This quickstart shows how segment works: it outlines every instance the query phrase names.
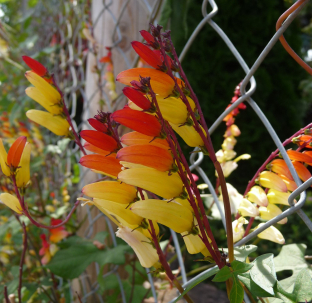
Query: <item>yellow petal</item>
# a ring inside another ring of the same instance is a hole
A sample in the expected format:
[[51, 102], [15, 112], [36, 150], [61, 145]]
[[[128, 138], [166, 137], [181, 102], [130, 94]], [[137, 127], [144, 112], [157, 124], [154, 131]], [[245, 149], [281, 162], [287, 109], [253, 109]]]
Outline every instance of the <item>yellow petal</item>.
[[259, 186], [253, 186], [247, 194], [247, 196], [248, 200], [255, 203], [260, 206], [267, 206], [269, 202], [266, 195], [265, 191]]
[[[259, 208], [260, 216], [263, 220], [269, 220], [274, 218], [278, 215], [282, 213], [282, 211], [279, 207], [274, 204], [271, 204], [269, 203], [266, 208], [262, 206]], [[282, 224], [286, 224], [287, 222], [287, 217], [278, 222], [276, 223]]]
[[[278, 229], [277, 230], [274, 226], [270, 226], [269, 228], [258, 234], [258, 237], [262, 239], [264, 239], [280, 244], [284, 244], [285, 242], [285, 240], [283, 236]], [[257, 228], [263, 226], [264, 224], [265, 223], [260, 223]]]
[[150, 199], [147, 200], [139, 201], [133, 204], [130, 209], [136, 214], [140, 216], [148, 219], [153, 220], [170, 228], [179, 233], [186, 231], [191, 231], [193, 224], [193, 216], [191, 212], [185, 207], [177, 203], [173, 202], [168, 202], [164, 200]]
[[116, 236], [122, 239], [133, 249], [137, 256], [142, 266], [148, 268], [152, 267], [158, 260], [158, 256], [155, 248], [150, 244], [150, 240], [140, 232], [137, 230], [132, 230], [127, 227], [119, 227], [116, 233]]
[[260, 173], [259, 178], [259, 184], [264, 187], [269, 188], [271, 188], [282, 191], [283, 192], [287, 192], [287, 187], [282, 178], [280, 177], [276, 174], [272, 172], [266, 171], [264, 171]]
[[10, 170], [6, 163], [7, 161], [7, 153], [3, 145], [2, 139], [0, 137], [0, 163], [2, 172], [7, 176], [10, 176]]
[[55, 116], [50, 113], [44, 111], [36, 110], [30, 110], [26, 112], [26, 116], [31, 120], [45, 127], [55, 134], [59, 136], [67, 136], [69, 133], [69, 124], [66, 119], [63, 118], [59, 116]]
[[2, 202], [7, 206], [17, 213], [20, 214], [22, 214], [22, 210], [18, 199], [14, 196], [8, 193], [4, 193], [0, 194], [0, 201]]
[[200, 136], [196, 131], [193, 126], [191, 126], [185, 125], [181, 126], [171, 123], [170, 124], [171, 126], [175, 132], [179, 134], [179, 135], [185, 142], [185, 143], [191, 147], [205, 146], [204, 145], [202, 138]]
[[31, 148], [31, 144], [27, 142], [24, 148], [19, 165], [18, 164], [19, 167], [16, 175], [16, 179], [17, 187], [25, 187], [30, 179], [30, 162]]
[[128, 204], [132, 202], [137, 196], [137, 190], [133, 186], [123, 183], [116, 181], [102, 181], [87, 185], [83, 187], [82, 192], [85, 195], [93, 198], [97, 198], [116, 202], [124, 204]]
[[238, 211], [239, 212], [241, 216], [255, 217], [259, 215], [259, 209], [253, 204], [248, 200], [244, 198], [241, 202], [239, 206]]
[[162, 172], [154, 169], [148, 168], [132, 168], [121, 171], [118, 175], [118, 180], [134, 186], [137, 186], [144, 189], [152, 192], [166, 199], [170, 199], [174, 197], [178, 197], [182, 193], [183, 189], [183, 184], [178, 174], [174, 173], [169, 176], [167, 172]]
[[274, 204], [280, 204], [284, 205], [289, 206], [288, 199], [290, 195], [290, 193], [281, 192], [277, 190], [273, 189], [270, 189], [268, 192], [267, 196], [269, 203]]
[[38, 88], [34, 87], [28, 87], [25, 91], [26, 94], [31, 98], [42, 106], [49, 112], [52, 114], [57, 115], [61, 114], [63, 111], [63, 109], [61, 105], [58, 104], [60, 103], [54, 103], [55, 101], [55, 99], [50, 100], [48, 95], [46, 95], [42, 94]]
[[41, 77], [34, 72], [32, 71], [26, 71], [25, 75], [28, 81], [38, 89], [40, 93], [44, 95], [51, 103], [56, 104], [61, 102], [61, 96], [59, 92], [51, 85]]
[[143, 219], [144, 218], [134, 213], [128, 208], [126, 210], [126, 205], [123, 204], [101, 199], [96, 199], [96, 197], [93, 201], [94, 205], [98, 207], [101, 211], [102, 208], [106, 210], [109, 214], [113, 215], [118, 219], [119, 217], [126, 221], [127, 222], [132, 225], [140, 225]]

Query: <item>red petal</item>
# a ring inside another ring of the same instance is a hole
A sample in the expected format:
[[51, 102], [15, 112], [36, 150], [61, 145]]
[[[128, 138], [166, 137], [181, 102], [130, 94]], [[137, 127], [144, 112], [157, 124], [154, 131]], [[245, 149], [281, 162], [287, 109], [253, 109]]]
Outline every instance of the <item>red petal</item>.
[[96, 119], [95, 118], [92, 118], [88, 119], [89, 124], [95, 129], [100, 132], [102, 132], [106, 133], [108, 129], [107, 130], [107, 126], [103, 123], [102, 123]]
[[151, 102], [144, 96], [144, 94], [130, 87], [124, 87], [123, 90], [124, 95], [131, 100], [131, 101], [144, 110], [148, 110], [151, 106]]
[[155, 38], [147, 31], [145, 30], [141, 30], [140, 33], [143, 38], [144, 38], [147, 43], [151, 44], [155, 42]]
[[122, 167], [117, 159], [113, 157], [107, 157], [100, 155], [86, 155], [81, 158], [79, 162], [82, 166], [97, 170], [109, 175], [114, 176], [117, 178], [118, 175], [121, 171], [121, 167]]
[[137, 145], [144, 145], [148, 144], [156, 146], [167, 149], [169, 149], [169, 145], [167, 141], [164, 139], [156, 138], [155, 140], [153, 137], [142, 134], [139, 132], [129, 132], [121, 137], [120, 142], [128, 146]]
[[163, 63], [160, 57], [156, 54], [147, 46], [142, 43], [137, 41], [132, 41], [131, 44], [136, 53], [148, 64], [153, 67], [157, 69], [159, 69], [160, 65], [161, 67]]
[[99, 148], [108, 151], [113, 151], [117, 149], [117, 143], [115, 139], [106, 134], [97, 131], [91, 130], [84, 130], [80, 132], [80, 136], [86, 141]]
[[131, 145], [133, 146], [124, 147], [117, 153], [116, 158], [120, 160], [120, 161], [124, 161], [143, 165], [154, 168], [160, 171], [168, 171], [172, 169], [173, 161], [173, 157], [169, 151], [159, 147], [151, 145]]
[[22, 56], [23, 61], [27, 64], [27, 66], [31, 68], [35, 73], [42, 77], [43, 75], [44, 77], [47, 73], [47, 69], [41, 63], [36, 60], [31, 58], [31, 57], [26, 56]]
[[126, 109], [118, 110], [111, 115], [112, 119], [121, 124], [132, 129], [148, 136], [159, 137], [161, 132], [161, 126], [158, 120], [154, 116], [138, 111], [127, 108]]
[[18, 167], [23, 151], [27, 140], [28, 139], [24, 136], [22, 136], [15, 140], [8, 152], [7, 159], [7, 164], [15, 168]]
[[83, 145], [85, 149], [94, 153], [100, 154], [106, 156], [107, 156], [112, 152], [104, 150], [97, 147], [87, 142]]

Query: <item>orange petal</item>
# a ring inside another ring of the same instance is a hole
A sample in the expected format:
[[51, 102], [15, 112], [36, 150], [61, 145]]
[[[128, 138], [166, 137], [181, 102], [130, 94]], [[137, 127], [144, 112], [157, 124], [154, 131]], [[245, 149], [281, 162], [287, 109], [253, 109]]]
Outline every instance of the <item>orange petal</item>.
[[272, 161], [268, 167], [274, 172], [280, 175], [285, 175], [288, 179], [293, 180], [293, 178], [291, 174], [285, 161], [281, 159], [276, 159]]
[[154, 139], [152, 136], [148, 136], [136, 131], [134, 132], [130, 132], [122, 136], [120, 140], [121, 142], [122, 143], [128, 146], [135, 145], [139, 145], [137, 144], [144, 145], [149, 144], [151, 145], [160, 147], [165, 149], [169, 149], [169, 145], [167, 141], [164, 139], [158, 138]]
[[106, 150], [113, 151], [117, 149], [117, 143], [115, 139], [114, 139], [110, 136], [101, 132], [92, 130], [84, 130], [80, 132], [80, 136], [85, 140], [95, 146], [101, 149]]
[[7, 158], [7, 164], [15, 168], [19, 166], [18, 165], [19, 163], [24, 149], [27, 139], [25, 136], [22, 136], [17, 139], [16, 139], [9, 150]]
[[105, 156], [109, 155], [112, 152], [105, 150], [101, 149], [87, 142], [84, 145], [84, 147], [85, 149], [94, 153], [99, 154]]
[[312, 136], [307, 135], [304, 135], [297, 137], [292, 140], [292, 142], [298, 145], [298, 146], [302, 146], [303, 145], [307, 148], [312, 148]]
[[290, 191], [294, 191], [297, 187], [296, 183], [293, 181], [282, 175], [280, 176], [286, 185], [289, 192]]
[[298, 151], [292, 150], [288, 150], [287, 153], [290, 159], [296, 161], [304, 162], [308, 163], [312, 163], [312, 157], [306, 153], [303, 153]]
[[[131, 85], [130, 82], [134, 80], [139, 81], [140, 77], [151, 77], [150, 83], [152, 88], [155, 93], [161, 96], [167, 97], [171, 94], [174, 88], [175, 84], [172, 78], [163, 72], [161, 71], [149, 68], [132, 68], [134, 69], [129, 69], [122, 72], [118, 74], [116, 80], [126, 85]], [[182, 85], [182, 81], [179, 79], [177, 79], [179, 87]]]
[[116, 158], [122, 161], [125, 161], [133, 163], [141, 164], [149, 167], [154, 168], [160, 171], [168, 171], [172, 169], [173, 163], [173, 157], [169, 151], [159, 147], [151, 145], [135, 145], [131, 146], [125, 147], [118, 151]]
[[[304, 151], [303, 154], [307, 155], [312, 158], [312, 151]], [[308, 163], [305, 163], [309, 165], [312, 166], [312, 161]]]
[[311, 173], [309, 171], [302, 163], [295, 161], [294, 160], [293, 164], [297, 173], [298, 173], [299, 177], [302, 181], [306, 181], [307, 180], [311, 177]]
[[159, 137], [161, 132], [161, 125], [158, 120], [154, 116], [128, 108], [126, 108], [119, 110], [115, 111], [111, 116], [112, 119], [121, 124], [148, 136]]
[[89, 167], [87, 168], [98, 170], [96, 171], [101, 171], [102, 173], [117, 177], [118, 175], [121, 171], [121, 165], [119, 164], [119, 160], [118, 160], [114, 157], [109, 157], [111, 156], [106, 157], [101, 155], [86, 155], [81, 158], [79, 162], [82, 166]]

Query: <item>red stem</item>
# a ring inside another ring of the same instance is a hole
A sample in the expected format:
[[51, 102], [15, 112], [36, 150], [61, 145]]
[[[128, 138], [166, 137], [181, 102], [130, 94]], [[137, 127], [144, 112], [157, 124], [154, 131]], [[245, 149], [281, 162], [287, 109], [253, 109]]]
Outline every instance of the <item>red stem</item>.
[[8, 286], [4, 285], [4, 295], [6, 302], [6, 303], [10, 303], [10, 301], [8, 296], [7, 287]]

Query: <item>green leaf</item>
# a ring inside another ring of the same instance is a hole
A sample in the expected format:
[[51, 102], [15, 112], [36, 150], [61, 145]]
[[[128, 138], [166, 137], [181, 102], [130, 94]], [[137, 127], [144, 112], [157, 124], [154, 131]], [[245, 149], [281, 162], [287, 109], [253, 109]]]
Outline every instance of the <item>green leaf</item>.
[[102, 292], [109, 290], [115, 289], [119, 287], [119, 284], [118, 279], [115, 274], [111, 275], [107, 276], [108, 277], [103, 278], [101, 270], [100, 273], [97, 278], [97, 280], [101, 289]]
[[308, 301], [308, 302], [312, 300], [312, 283], [311, 276], [308, 269], [302, 269], [297, 276], [294, 287], [293, 293], [296, 297], [296, 302], [303, 302]]
[[238, 275], [239, 280], [243, 283], [254, 296], [263, 297], [271, 297], [272, 295], [264, 290], [251, 280], [250, 275], [249, 273], [244, 273], [240, 275]]
[[[236, 260], [243, 262], [245, 262], [247, 257], [253, 252], [257, 250], [257, 246], [253, 245], [244, 245], [246, 246], [236, 247], [234, 249], [234, 256]], [[228, 249], [226, 248], [223, 249], [225, 250], [223, 251], [228, 252]]]
[[64, 244], [58, 246], [63, 246], [46, 266], [48, 268], [55, 274], [66, 279], [72, 279], [77, 277], [85, 270], [87, 266], [93, 262], [97, 262], [101, 266], [108, 263], [121, 264], [125, 262], [125, 258], [124, 253], [127, 249], [127, 245], [120, 245], [112, 249], [100, 250], [91, 242], [80, 238], [76, 236], [68, 239], [68, 241], [64, 241]]
[[233, 279], [233, 283], [232, 288], [230, 292], [230, 298], [229, 298], [231, 303], [241, 303], [243, 300], [244, 296], [244, 292], [243, 288], [240, 284], [239, 280], [234, 275]]
[[253, 263], [255, 265], [251, 268], [250, 272], [250, 276], [253, 281], [254, 282], [269, 293], [273, 295], [274, 295], [274, 292], [273, 287], [277, 281], [276, 274], [273, 261], [273, 254], [265, 254], [256, 258]]
[[246, 272], [252, 268], [253, 266], [253, 264], [248, 264], [243, 262], [237, 261], [239, 260], [234, 260], [231, 264], [231, 266], [233, 270], [232, 274], [237, 275]]
[[166, 28], [170, 18], [172, 14], [172, 0], [166, 0], [163, 6], [163, 9], [162, 9], [160, 18], [158, 23], [165, 28]]
[[280, 299], [285, 303], [296, 303], [299, 301], [295, 301], [295, 295], [291, 293], [286, 292], [282, 287], [281, 287], [279, 282], [278, 281], [274, 287], [275, 295], [276, 298]]
[[[128, 282], [130, 281], [123, 281], [122, 283], [123, 285], [126, 297], [126, 302], [130, 302], [131, 292], [132, 294], [132, 298], [131, 303], [141, 303], [146, 295], [148, 291], [147, 289], [140, 285], [133, 285]], [[131, 289], [134, 288], [133, 290]], [[148, 295], [147, 298], [149, 297]]]
[[217, 274], [215, 276], [212, 281], [215, 282], [222, 282], [226, 281], [234, 275], [228, 266], [224, 266], [221, 270], [219, 270]]
[[192, 279], [181, 295], [178, 296], [172, 303], [178, 302], [177, 301], [181, 298], [182, 298], [184, 294], [185, 294], [197, 285], [208, 278], [217, 273], [219, 269], [217, 268], [219, 267], [215, 266], [211, 268], [204, 273], [203, 273]]
[[303, 269], [307, 269], [307, 271], [312, 278], [312, 271], [308, 262], [304, 258], [306, 248], [306, 244], [289, 244], [291, 245], [286, 245], [282, 247], [281, 252], [274, 259], [275, 268], [276, 272], [280, 272], [286, 270], [292, 270], [294, 275], [283, 280], [279, 281], [280, 286], [286, 291], [290, 293], [293, 292], [294, 287], [297, 276]]

